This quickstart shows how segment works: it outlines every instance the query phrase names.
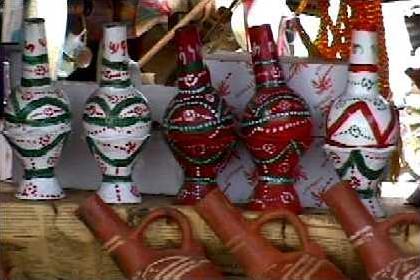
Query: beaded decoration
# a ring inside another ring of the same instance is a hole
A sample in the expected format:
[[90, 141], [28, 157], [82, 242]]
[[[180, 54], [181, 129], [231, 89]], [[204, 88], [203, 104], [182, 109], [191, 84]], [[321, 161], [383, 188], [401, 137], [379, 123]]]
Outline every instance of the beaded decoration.
[[284, 82], [282, 70], [279, 64], [274, 41], [269, 24], [250, 28], [249, 32], [252, 46], [252, 57], [257, 88], [257, 92], [247, 106], [241, 124], [241, 133], [248, 148], [253, 157], [258, 169], [258, 182], [249, 206], [252, 210], [259, 210], [281, 208], [286, 208], [296, 213], [302, 210], [298, 197], [293, 186], [294, 181], [293, 176], [295, 168], [302, 153], [308, 148], [312, 141], [311, 133], [312, 127], [310, 112], [304, 100], [292, 92]]
[[165, 137], [169, 146], [185, 172], [184, 184], [178, 194], [178, 204], [194, 204], [202, 198], [213, 189], [217, 187], [217, 173], [220, 167], [224, 165], [229, 158], [236, 141], [234, 130], [234, 119], [230, 109], [227, 104], [211, 85], [210, 75], [209, 71], [202, 61], [201, 44], [197, 28], [191, 25], [177, 31], [176, 40], [178, 51], [178, 63], [179, 67], [178, 82], [178, 94], [170, 103], [166, 111], [163, 124]]

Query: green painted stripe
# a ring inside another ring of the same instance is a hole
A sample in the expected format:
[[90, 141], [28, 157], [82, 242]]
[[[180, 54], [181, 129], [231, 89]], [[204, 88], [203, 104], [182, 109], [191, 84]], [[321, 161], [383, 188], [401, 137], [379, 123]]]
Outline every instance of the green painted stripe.
[[350, 168], [356, 167], [359, 172], [364, 176], [370, 180], [375, 180], [379, 178], [382, 174], [384, 170], [384, 168], [377, 170], [370, 169], [366, 164], [360, 150], [353, 150], [350, 155], [348, 159], [344, 165], [341, 168], [337, 169], [337, 172], [340, 177], [342, 177], [347, 173]]
[[185, 76], [183, 75], [194, 73], [201, 72], [206, 69], [206, 67], [203, 62], [204, 61], [197, 61], [193, 63], [186, 66], [180, 67], [178, 72], [178, 76]]
[[130, 98], [123, 101], [118, 104], [111, 110], [107, 103], [103, 99], [98, 97], [95, 97], [88, 100], [87, 104], [97, 104], [104, 112], [107, 118], [90, 117], [86, 114], [83, 115], [83, 120], [89, 123], [100, 126], [109, 127], [127, 127], [135, 124], [139, 122], [151, 122], [151, 115], [150, 113], [143, 117], [129, 117], [123, 118], [119, 117], [120, 113], [129, 106], [133, 105], [138, 103], [147, 105], [146, 101], [140, 97]]
[[34, 79], [28, 79], [22, 78], [21, 81], [21, 86], [24, 87], [36, 87], [43, 86], [51, 84], [51, 80], [50, 78]]
[[136, 117], [119, 118], [111, 117], [106, 118], [90, 117], [85, 114], [84, 116], [83, 114], [83, 120], [90, 124], [96, 125], [99, 126], [112, 128], [119, 127], [128, 127], [134, 125], [139, 122], [151, 122], [151, 118], [149, 117], [140, 118]]
[[103, 182], [109, 183], [122, 182], [132, 182], [132, 177], [130, 176], [115, 176], [103, 175], [102, 183]]
[[60, 144], [66, 140], [70, 134], [70, 132], [66, 132], [66, 133], [61, 134], [52, 142], [48, 145], [40, 149], [24, 149], [18, 146], [9, 139], [9, 142], [12, 147], [23, 157], [40, 157], [44, 156], [53, 149]]
[[22, 115], [22, 117], [26, 118], [35, 110], [43, 106], [49, 105], [52, 106], [57, 107], [63, 110], [66, 114], [70, 114], [69, 106], [62, 101], [56, 98], [48, 97], [45, 97], [32, 101], [29, 103], [23, 108], [21, 110], [18, 115]]
[[[6, 118], [9, 122], [16, 123], [20, 123], [27, 124], [38, 127], [44, 126], [50, 124], [55, 124], [69, 122], [71, 118], [71, 114], [68, 105], [58, 99], [50, 97], [46, 97], [35, 100], [27, 104], [23, 109], [19, 110], [19, 106], [16, 99], [16, 95], [12, 95], [12, 103], [14, 103], [15, 115], [6, 114]], [[54, 106], [63, 110], [65, 113], [56, 117], [49, 118], [36, 120], [28, 120], [28, 116], [35, 110], [46, 105]]]
[[234, 123], [233, 118], [225, 118], [227, 119], [223, 119], [221, 122], [213, 123], [206, 123], [194, 126], [188, 125], [187, 126], [183, 125], [172, 125], [167, 123], [164, 123], [164, 128], [169, 131], [178, 131], [188, 133], [207, 133], [213, 131], [217, 127], [224, 128], [232, 126]]
[[101, 80], [100, 83], [100, 87], [107, 87], [122, 88], [126, 88], [132, 85], [130, 79], [126, 79], [128, 80], [121, 80], [107, 81]]
[[26, 180], [30, 180], [36, 178], [53, 178], [54, 176], [54, 168], [50, 167], [52, 168], [41, 169], [35, 170], [25, 170], [24, 173], [24, 179]]
[[105, 100], [100, 97], [96, 96], [95, 96], [88, 99], [86, 104], [88, 105], [93, 104], [97, 104], [104, 112], [108, 116], [111, 111], [111, 109]]
[[286, 177], [264, 176], [260, 176], [259, 179], [259, 181], [261, 181], [265, 182], [269, 185], [293, 185], [294, 183], [294, 179], [292, 178]]
[[48, 125], [54, 125], [64, 123], [70, 123], [71, 118], [71, 114], [70, 113], [66, 113], [64, 114], [53, 118], [51, 117], [46, 119], [36, 120], [28, 120], [25, 118], [17, 117], [12, 115], [6, 114], [5, 116], [7, 121], [11, 123], [20, 124], [26, 124], [35, 127], [44, 127]]
[[22, 58], [23, 63], [26, 63], [31, 65], [46, 64], [48, 63], [48, 55], [46, 54], [42, 54], [44, 55], [35, 56], [31, 56], [23, 55]]
[[108, 60], [104, 58], [102, 60], [102, 65], [112, 69], [116, 71], [128, 71], [128, 62], [113, 62]]
[[147, 105], [144, 99], [140, 97], [132, 97], [134, 98], [129, 98], [124, 100], [119, 103], [112, 109], [111, 114], [111, 115], [116, 116], [120, 114], [123, 110], [132, 105], [139, 104]]
[[262, 83], [260, 83], [256, 85], [256, 89], [258, 90], [266, 88], [274, 88], [286, 85], [287, 84], [283, 81], [277, 81], [273, 80], [275, 81], [269, 81]]
[[144, 143], [129, 157], [125, 159], [113, 159], [104, 155], [96, 145], [94, 141], [91, 137], [86, 137], [87, 142], [92, 153], [93, 153], [99, 156], [101, 160], [102, 160], [106, 163], [114, 167], [126, 167], [131, 164], [135, 160], [137, 156], [142, 150], [146, 143]]
[[217, 180], [215, 178], [203, 177], [185, 177], [185, 182], [190, 183], [194, 183], [200, 185], [213, 185], [217, 184]]

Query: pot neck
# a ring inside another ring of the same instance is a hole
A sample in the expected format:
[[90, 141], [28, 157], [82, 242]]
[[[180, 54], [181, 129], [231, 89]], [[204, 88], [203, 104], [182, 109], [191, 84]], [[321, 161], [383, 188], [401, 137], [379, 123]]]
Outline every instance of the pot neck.
[[116, 23], [111, 23], [104, 26], [103, 50], [101, 72], [100, 86], [112, 88], [123, 89], [130, 87], [131, 83], [128, 67], [129, 58], [128, 54], [127, 35], [127, 29], [124, 24]]
[[348, 83], [347, 92], [350, 93], [360, 95], [374, 95], [379, 94], [379, 86], [378, 63], [377, 33], [372, 30], [359, 29], [354, 30], [352, 34], [352, 53], [349, 60], [350, 64], [349, 69]]
[[199, 33], [197, 27], [194, 25], [189, 25], [180, 29], [176, 33], [175, 38], [178, 54], [177, 58], [178, 70], [178, 88], [180, 93], [193, 94], [199, 94], [208, 92], [212, 90], [210, 73], [206, 65], [204, 64], [202, 54], [202, 45]]
[[51, 85], [51, 79], [49, 69], [47, 43], [45, 32], [45, 23], [44, 19], [38, 18], [31, 18], [24, 21], [24, 47], [22, 59], [22, 71], [21, 86], [25, 88], [40, 87]]
[[283, 72], [280, 65], [276, 45], [274, 41], [271, 29], [269, 25], [262, 25], [249, 28], [250, 39], [252, 50], [252, 60], [257, 89], [278, 87], [285, 84]]

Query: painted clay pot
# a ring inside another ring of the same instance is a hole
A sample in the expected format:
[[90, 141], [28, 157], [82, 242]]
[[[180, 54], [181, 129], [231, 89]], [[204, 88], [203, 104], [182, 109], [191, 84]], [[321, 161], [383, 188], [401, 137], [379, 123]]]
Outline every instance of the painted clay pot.
[[[136, 229], [129, 227], [112, 209], [101, 200], [99, 196], [94, 195], [81, 205], [75, 214], [85, 223], [95, 236], [103, 244], [104, 250], [111, 255], [122, 272], [129, 279], [154, 280], [176, 279], [183, 280], [210, 279], [219, 280], [224, 279], [217, 269], [209, 260], [205, 258], [203, 247], [193, 237], [192, 230], [187, 217], [175, 209], [171, 208], [163, 208], [152, 211], [142, 222], [140, 226]], [[178, 224], [182, 232], [182, 245], [179, 249], [156, 250], [150, 248], [146, 245], [144, 234], [149, 225], [155, 221], [163, 218], [169, 218]]]
[[305, 99], [309, 107], [311, 113], [313, 125], [313, 135], [325, 137], [325, 121], [328, 110], [332, 103], [338, 96], [344, 92], [346, 87], [348, 74], [348, 65], [345, 61], [335, 60], [328, 60], [311, 57], [306, 58], [300, 57], [286, 57], [280, 57], [280, 62], [285, 78], [287, 85], [295, 92]]
[[420, 279], [420, 255], [409, 256], [400, 251], [391, 238], [390, 231], [394, 226], [406, 224], [420, 224], [420, 214], [416, 213], [401, 213], [380, 222], [376, 222], [374, 217], [361, 201], [356, 191], [346, 182], [341, 182], [328, 190], [323, 195], [323, 199], [333, 212], [346, 233], [363, 262], [370, 279], [375, 280], [416, 280]]
[[104, 26], [104, 49], [102, 61], [100, 87], [89, 98], [86, 103], [83, 118], [83, 123], [88, 145], [98, 164], [103, 175], [102, 184], [97, 192], [102, 199], [108, 203], [141, 203], [141, 196], [138, 186], [133, 182], [131, 177], [133, 167], [145, 142], [150, 137], [151, 123], [151, 113], [146, 98], [132, 84], [129, 76], [128, 67], [129, 60], [126, 41], [127, 35], [126, 26], [118, 23], [112, 23]]
[[68, 137], [71, 129], [71, 115], [69, 107], [69, 102], [63, 91], [51, 82], [48, 63], [48, 58], [43, 19], [35, 18], [25, 20], [25, 42], [23, 56], [23, 72], [20, 87], [13, 91], [9, 98], [6, 109], [6, 137], [23, 163], [24, 171], [24, 178], [19, 186], [16, 196], [21, 199], [41, 200], [48, 199], [59, 199], [64, 197], [64, 193], [54, 175], [54, 169], [59, 159], [64, 143]]
[[[240, 210], [235, 207], [220, 190], [215, 189], [199, 202], [195, 205], [195, 209], [220, 239], [223, 243], [234, 256], [236, 260], [242, 267], [248, 276], [253, 279], [276, 280], [282, 279], [287, 280], [307, 279], [308, 280], [334, 280], [347, 279], [334, 265], [327, 260], [323, 250], [318, 244], [310, 240], [306, 226], [302, 222], [297, 215], [292, 212], [285, 209], [278, 209], [265, 212], [260, 218], [252, 222], [245, 220]], [[293, 225], [302, 243], [303, 247], [302, 251], [285, 253], [277, 249], [267, 240], [261, 235], [260, 231], [263, 225], [278, 219], [285, 219]]]
[[375, 216], [381, 217], [386, 215], [378, 200], [379, 192], [377, 184], [380, 179], [389, 157], [395, 149], [399, 133], [398, 119], [396, 110], [379, 94], [377, 66], [377, 34], [373, 31], [354, 29], [352, 37], [352, 52], [350, 56], [350, 62], [348, 82], [346, 92], [333, 103], [330, 109], [327, 120], [327, 129], [325, 149], [342, 180], [350, 180], [353, 187], [358, 191], [363, 202]]
[[179, 69], [178, 84], [178, 93], [168, 106], [164, 119], [164, 133], [168, 144], [176, 158], [183, 168], [185, 173], [184, 183], [178, 195], [178, 202], [182, 204], [193, 204], [205, 196], [208, 192], [217, 187], [216, 177], [220, 167], [224, 165], [229, 158], [233, 147], [236, 142], [232, 112], [222, 97], [211, 86], [210, 74], [202, 59], [201, 50], [202, 46], [196, 26], [190, 25], [177, 31], [175, 40], [178, 48], [178, 65]]
[[302, 210], [298, 196], [294, 188], [294, 173], [300, 157], [309, 147], [312, 142], [312, 125], [310, 113], [308, 107], [303, 99], [295, 94], [284, 82], [282, 70], [279, 63], [275, 45], [270, 27], [265, 25], [250, 28], [249, 32], [252, 49], [252, 59], [256, 81], [257, 91], [246, 108], [241, 123], [241, 133], [248, 149], [252, 155], [257, 166], [259, 179], [249, 206], [253, 210], [284, 208], [299, 214]]

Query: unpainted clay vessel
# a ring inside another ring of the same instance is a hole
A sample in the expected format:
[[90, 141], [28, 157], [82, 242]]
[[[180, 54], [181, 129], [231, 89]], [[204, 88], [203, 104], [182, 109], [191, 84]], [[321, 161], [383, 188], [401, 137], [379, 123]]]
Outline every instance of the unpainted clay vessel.
[[420, 225], [420, 214], [416, 213], [401, 213], [380, 222], [375, 221], [375, 217], [371, 214], [358, 196], [356, 191], [352, 189], [348, 182], [341, 182], [331, 188], [322, 195], [325, 202], [330, 208], [340, 223], [363, 262], [370, 279], [375, 280], [420, 280], [420, 254], [414, 255], [403, 254], [393, 241], [390, 235], [390, 229], [397, 225], [410, 224], [416, 224]]
[[[246, 221], [240, 210], [235, 207], [220, 190], [215, 189], [199, 202], [195, 205], [195, 209], [207, 223], [233, 255], [237, 261], [243, 268], [248, 276], [253, 279], [270, 280], [342, 280], [347, 279], [332, 263], [327, 260], [322, 248], [316, 243], [310, 240], [307, 229], [298, 216], [287, 210], [283, 209], [267, 211], [260, 218], [253, 222]], [[293, 225], [297, 232], [302, 243], [303, 247], [302, 251], [286, 253], [282, 252], [269, 243], [260, 233], [262, 226], [276, 219], [285, 219]]]
[[247, 105], [241, 123], [241, 132], [243, 139], [257, 166], [258, 172], [258, 181], [249, 205], [252, 210], [262, 210], [284, 208], [299, 214], [302, 210], [299, 199], [294, 187], [294, 176], [300, 157], [309, 147], [312, 142], [312, 121], [308, 106], [302, 98], [297, 95], [286, 85], [278, 57], [277, 50], [269, 24], [249, 28], [249, 32], [252, 49], [252, 60], [257, 90], [255, 94]]
[[[222, 280], [223, 278], [217, 269], [205, 256], [203, 247], [194, 239], [191, 227], [187, 218], [185, 215], [173, 208], [163, 208], [153, 211], [146, 217], [138, 228], [134, 229], [130, 227], [97, 195], [93, 195], [82, 204], [77, 211], [76, 214], [89, 228], [92, 232], [102, 243], [105, 251], [111, 255], [122, 272], [128, 279], [155, 280], [188, 280], [207, 279]], [[169, 218], [178, 224], [182, 232], [182, 244], [179, 249], [155, 250], [146, 246], [144, 234], [149, 225], [161, 218]]]
[[0, 280], [9, 280], [10, 278], [8, 276], [9, 273], [7, 272], [5, 267], [0, 258]]

